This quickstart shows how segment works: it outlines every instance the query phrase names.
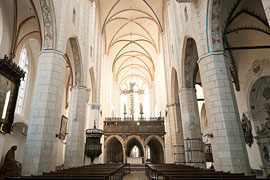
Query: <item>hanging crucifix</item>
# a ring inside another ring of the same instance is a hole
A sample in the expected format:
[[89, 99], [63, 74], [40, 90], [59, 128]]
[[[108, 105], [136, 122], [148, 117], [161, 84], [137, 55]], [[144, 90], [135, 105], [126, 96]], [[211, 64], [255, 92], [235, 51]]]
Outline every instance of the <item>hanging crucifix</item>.
[[134, 93], [136, 93], [140, 95], [140, 94], [144, 94], [144, 90], [142, 89], [134, 90], [135, 83], [131, 83], [130, 81], [130, 87], [129, 89], [121, 90], [121, 94], [128, 95], [126, 94], [130, 94], [130, 115], [132, 116], [132, 120], [134, 120], [134, 112], [135, 114], [134, 107]]

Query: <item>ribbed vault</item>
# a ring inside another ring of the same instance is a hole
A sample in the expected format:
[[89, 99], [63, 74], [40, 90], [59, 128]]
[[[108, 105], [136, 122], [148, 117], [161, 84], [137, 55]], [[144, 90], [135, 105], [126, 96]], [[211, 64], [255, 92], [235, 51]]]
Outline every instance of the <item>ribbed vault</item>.
[[99, 0], [101, 13], [102, 31], [105, 41], [105, 48], [106, 54], [112, 61], [112, 71], [114, 75], [114, 80], [117, 81], [120, 86], [128, 81], [136, 80], [137, 81], [141, 81], [141, 84], [147, 83], [150, 88], [154, 79], [155, 65], [156, 61], [161, 50], [161, 39], [160, 37], [164, 27], [162, 26], [163, 20], [164, 0], [157, 1], [155, 0], [114, 0], [110, 1], [104, 0]]

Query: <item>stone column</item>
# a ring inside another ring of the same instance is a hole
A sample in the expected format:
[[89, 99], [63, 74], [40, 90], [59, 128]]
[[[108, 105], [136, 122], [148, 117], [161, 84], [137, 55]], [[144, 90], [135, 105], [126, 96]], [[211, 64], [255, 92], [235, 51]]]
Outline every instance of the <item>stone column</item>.
[[183, 127], [183, 136], [185, 140], [184, 142], [185, 150], [186, 150], [185, 155], [185, 160], [188, 165], [191, 165], [199, 167], [205, 168], [204, 148], [203, 146], [201, 132], [200, 120], [198, 108], [197, 99], [196, 93], [194, 88], [183, 88], [179, 90], [179, 96], [181, 104], [182, 125]]
[[270, 1], [268, 0], [262, 0], [262, 2], [265, 12], [269, 25], [270, 25]]
[[198, 62], [199, 65], [201, 78], [203, 87], [205, 100], [207, 116], [210, 121], [210, 125], [213, 135], [211, 142], [213, 152], [214, 164], [216, 170], [229, 171], [235, 173], [250, 173], [250, 167], [245, 143], [235, 96], [227, 58], [221, 50], [217, 52], [212, 52], [201, 57]]
[[49, 172], [55, 169], [56, 166], [57, 144], [56, 134], [58, 134], [59, 130], [61, 115], [61, 111], [63, 91], [65, 74], [65, 68], [66, 62], [64, 58], [64, 54], [54, 50], [42, 50], [38, 60], [38, 65], [36, 78], [33, 96], [33, 100], [31, 110], [29, 125], [26, 142], [24, 158], [23, 165], [23, 174], [26, 175], [35, 174], [33, 175], [41, 174], [44, 172]]
[[168, 107], [168, 111], [170, 122], [170, 127], [171, 135], [172, 149], [174, 161], [174, 163], [183, 164], [185, 160], [184, 155], [184, 146], [183, 133], [181, 115], [180, 108], [178, 104], [172, 104], [167, 106]]
[[65, 161], [64, 165], [67, 169], [69, 167], [73, 167], [82, 166], [84, 163], [85, 135], [85, 123], [87, 112], [87, 101], [88, 103], [90, 89], [83, 87], [76, 86], [71, 89], [71, 100], [69, 113], [68, 130], [67, 146], [66, 147]]

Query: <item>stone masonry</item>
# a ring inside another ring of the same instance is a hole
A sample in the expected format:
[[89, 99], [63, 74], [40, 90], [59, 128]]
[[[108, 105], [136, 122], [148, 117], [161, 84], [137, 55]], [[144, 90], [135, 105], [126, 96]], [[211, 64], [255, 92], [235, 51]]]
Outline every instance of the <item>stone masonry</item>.
[[34, 174], [41, 174], [44, 172], [48, 172], [52, 170], [56, 167], [57, 141], [56, 134], [59, 130], [61, 111], [63, 91], [64, 79], [64, 73], [66, 62], [62, 53], [52, 50], [43, 50], [39, 56], [38, 65], [37, 75], [34, 90], [34, 94], [28, 131], [27, 135], [26, 146], [23, 164], [23, 174], [27, 175]]
[[84, 87], [73, 87], [71, 91], [71, 102], [69, 114], [68, 136], [67, 143], [65, 158], [65, 167], [73, 167], [82, 166], [84, 162], [84, 153], [85, 133], [85, 120], [87, 115], [86, 110], [87, 112], [87, 105], [89, 97], [89, 94], [90, 90]]
[[234, 173], [241, 172], [250, 173], [250, 168], [245, 143], [241, 125], [232, 83], [227, 59], [223, 52], [213, 52], [202, 56], [198, 62], [200, 70], [202, 83], [204, 88], [204, 93], [207, 115], [210, 122], [210, 126], [212, 127], [213, 138], [211, 139], [211, 143], [213, 152], [214, 164], [216, 170], [220, 170], [234, 172]]

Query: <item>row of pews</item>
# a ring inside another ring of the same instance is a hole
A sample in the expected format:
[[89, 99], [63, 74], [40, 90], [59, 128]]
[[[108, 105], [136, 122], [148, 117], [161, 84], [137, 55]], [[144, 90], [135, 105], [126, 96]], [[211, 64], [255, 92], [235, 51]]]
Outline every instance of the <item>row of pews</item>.
[[145, 167], [145, 173], [149, 180], [251, 180], [255, 179], [257, 180], [259, 179], [254, 176], [246, 176], [242, 173], [232, 173], [219, 171], [211, 170], [204, 169], [196, 167], [183, 165], [169, 164], [146, 164]]
[[12, 177], [7, 177], [6, 180], [13, 180], [17, 179], [28, 180], [38, 179], [47, 180], [69, 180], [73, 179], [80, 180], [87, 180], [85, 179], [92, 180], [122, 180], [123, 178], [126, 174], [130, 174], [130, 164], [95, 164], [93, 165], [83, 166], [81, 167], [71, 168], [60, 170], [55, 171], [48, 173], [43, 173], [43, 175], [35, 176]]

